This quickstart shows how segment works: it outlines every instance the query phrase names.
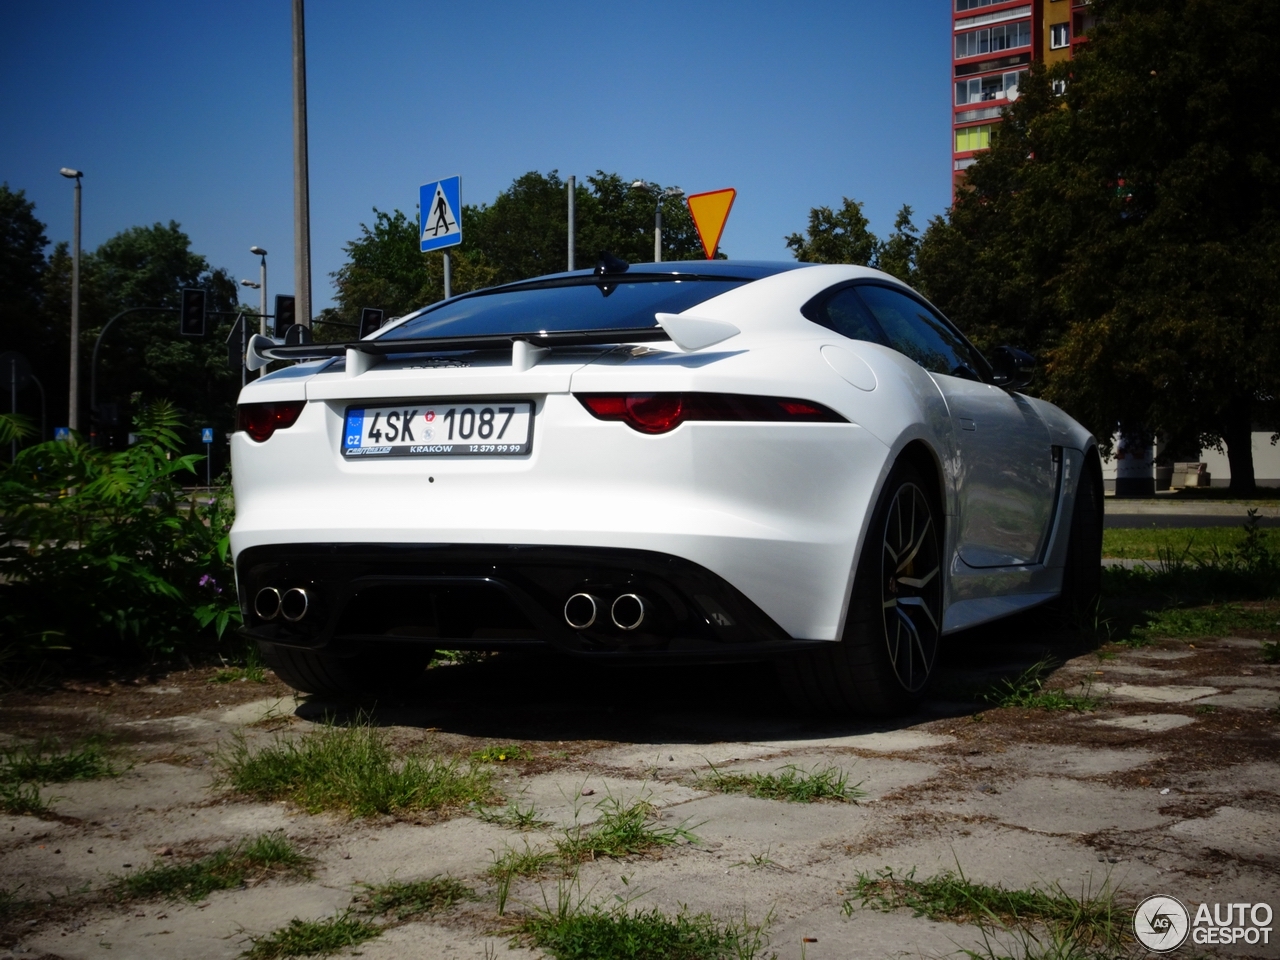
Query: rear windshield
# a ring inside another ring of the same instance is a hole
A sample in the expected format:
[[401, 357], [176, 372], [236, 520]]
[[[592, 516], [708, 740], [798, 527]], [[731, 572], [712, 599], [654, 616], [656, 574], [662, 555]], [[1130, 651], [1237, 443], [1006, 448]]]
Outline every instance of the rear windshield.
[[544, 332], [573, 332], [625, 328], [647, 328], [656, 326], [655, 313], [679, 313], [750, 281], [743, 279], [664, 278], [627, 280], [611, 277], [606, 281], [593, 278], [552, 285], [506, 288], [447, 301], [396, 327], [379, 339], [449, 338], [482, 335], [533, 334]]

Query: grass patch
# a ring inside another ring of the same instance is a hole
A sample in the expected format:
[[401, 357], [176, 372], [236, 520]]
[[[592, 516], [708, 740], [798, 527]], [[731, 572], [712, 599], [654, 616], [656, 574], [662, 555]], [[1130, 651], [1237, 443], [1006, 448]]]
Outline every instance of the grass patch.
[[709, 764], [711, 773], [698, 778], [697, 785], [704, 789], [714, 789], [723, 793], [742, 793], [753, 797], [801, 803], [809, 803], [822, 801], [855, 802], [857, 798], [865, 796], [859, 784], [849, 785], [848, 774], [835, 766], [817, 767], [807, 772], [791, 764], [771, 773], [722, 772]]
[[1082, 694], [1073, 694], [1061, 688], [1045, 687], [1045, 677], [1057, 665], [1051, 658], [1045, 657], [1025, 670], [1014, 679], [1003, 679], [982, 696], [983, 700], [997, 707], [1029, 709], [1090, 711], [1097, 708], [1102, 700], [1090, 695], [1087, 686]]
[[[1185, 553], [1190, 557], [1212, 557], [1215, 552], [1221, 556], [1237, 548], [1241, 540], [1241, 531], [1239, 526], [1197, 528], [1106, 528], [1103, 532], [1102, 556], [1110, 558], [1139, 559], [1157, 561], [1173, 552], [1175, 556]], [[1257, 540], [1271, 552], [1280, 552], [1280, 528], [1259, 528]]]
[[428, 668], [455, 665], [464, 665], [473, 664], [485, 661], [494, 655], [491, 651], [469, 650], [437, 650]]
[[365, 724], [346, 728], [328, 727], [296, 739], [279, 739], [255, 751], [239, 736], [221, 762], [224, 782], [239, 793], [263, 800], [287, 800], [312, 813], [329, 810], [342, 811], [353, 817], [432, 811], [471, 803], [482, 804], [493, 799], [492, 774], [471, 764], [465, 767], [458, 761], [419, 752], [398, 758], [382, 732]]
[[485, 822], [518, 829], [523, 831], [550, 826], [548, 821], [542, 820], [535, 806], [531, 802], [527, 807], [523, 807], [515, 800], [500, 809], [482, 806], [478, 804], [474, 805], [475, 816]]
[[1280, 641], [1262, 642], [1261, 653], [1262, 659], [1265, 663], [1272, 664], [1280, 663]]
[[554, 869], [567, 876], [580, 864], [602, 858], [616, 859], [648, 853], [658, 848], [684, 842], [698, 843], [696, 835], [683, 824], [672, 826], [657, 825], [655, 807], [642, 797], [626, 805], [613, 797], [606, 797], [595, 806], [603, 812], [593, 823], [575, 825], [564, 830], [561, 836], [555, 839], [553, 850], [534, 849], [526, 842], [521, 852], [509, 847], [496, 856], [488, 872], [497, 884], [498, 914], [504, 913], [511, 880], [516, 877], [538, 876]]
[[472, 753], [471, 758], [473, 762], [496, 763], [503, 763], [511, 761], [528, 760], [532, 755], [516, 743], [503, 746], [490, 746]]
[[270, 833], [226, 847], [212, 854], [189, 863], [167, 863], [158, 860], [150, 867], [119, 878], [114, 885], [114, 892], [122, 899], [146, 899], [160, 897], [175, 900], [199, 901], [217, 890], [236, 888], [251, 880], [259, 880], [274, 876], [308, 877], [311, 859], [302, 854], [282, 833]]
[[87, 780], [116, 775], [118, 771], [113, 768], [101, 744], [93, 740], [77, 748], [61, 751], [50, 741], [42, 740], [36, 744], [13, 747], [0, 750], [0, 784], [33, 783], [37, 784], [62, 783], [78, 780]]
[[707, 913], [691, 915], [685, 909], [670, 918], [657, 909], [628, 912], [624, 902], [608, 910], [598, 905], [587, 905], [579, 898], [571, 897], [567, 885], [560, 883], [556, 905], [546, 904], [521, 922], [516, 932], [520, 939], [558, 960], [730, 960], [751, 960], [762, 955], [768, 944], [766, 933], [770, 918], [758, 925], [750, 923], [745, 917], [739, 922], [722, 923]]
[[215, 673], [209, 682], [220, 684], [240, 681], [244, 681], [262, 684], [269, 682], [266, 666], [262, 660], [256, 644], [252, 644], [246, 647], [246, 651], [241, 663], [229, 663], [224, 659], [222, 668]]
[[22, 745], [0, 749], [0, 811], [13, 815], [45, 816], [49, 811], [52, 803], [41, 797], [39, 785], [116, 776], [119, 771], [112, 766], [101, 743], [92, 741], [68, 750], [60, 750], [53, 741], [42, 740], [33, 745]]
[[1245, 608], [1234, 602], [1194, 607], [1172, 607], [1146, 614], [1149, 618], [1146, 624], [1133, 630], [1132, 634], [1138, 645], [1151, 642], [1159, 638], [1189, 638], [1226, 636], [1244, 631], [1269, 632], [1280, 632], [1280, 610], [1273, 605], [1266, 605], [1262, 608]]
[[349, 910], [331, 918], [315, 921], [305, 921], [294, 917], [287, 925], [261, 937], [250, 937], [252, 946], [239, 956], [248, 960], [276, 960], [282, 958], [328, 955], [348, 947], [359, 945], [381, 935], [381, 928], [363, 919], [353, 916]]
[[437, 876], [424, 880], [404, 882], [395, 881], [385, 884], [369, 886], [363, 900], [363, 911], [375, 915], [387, 915], [398, 921], [451, 908], [457, 902], [478, 899], [475, 891], [458, 880], [445, 876]]
[[887, 867], [873, 875], [859, 873], [852, 897], [844, 902], [843, 909], [846, 915], [852, 914], [855, 899], [863, 906], [886, 912], [901, 908], [911, 909], [915, 916], [937, 921], [988, 926], [1014, 927], [1041, 924], [1074, 942], [1089, 944], [1116, 945], [1124, 938], [1129, 923], [1129, 909], [1117, 903], [1114, 890], [1108, 881], [1097, 895], [1085, 890], [1078, 899], [1069, 894], [1059, 885], [1047, 888], [1013, 889], [974, 883], [959, 873], [948, 871], [923, 880], [915, 879], [915, 869], [900, 877]]
[[556, 843], [557, 854], [567, 866], [602, 858], [618, 858], [650, 852], [656, 848], [684, 842], [698, 843], [698, 838], [682, 824], [675, 826], [657, 826], [656, 807], [641, 797], [626, 805], [612, 797], [606, 797], [595, 806], [603, 812], [593, 823], [568, 828]]

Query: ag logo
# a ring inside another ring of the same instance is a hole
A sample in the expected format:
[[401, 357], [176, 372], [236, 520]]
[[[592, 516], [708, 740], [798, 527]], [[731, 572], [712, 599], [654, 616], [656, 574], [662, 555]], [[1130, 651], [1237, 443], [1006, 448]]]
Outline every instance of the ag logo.
[[1136, 908], [1133, 922], [1135, 937], [1152, 952], [1166, 952], [1176, 949], [1186, 940], [1189, 931], [1190, 917], [1184, 905], [1175, 898], [1163, 895], [1147, 897]]

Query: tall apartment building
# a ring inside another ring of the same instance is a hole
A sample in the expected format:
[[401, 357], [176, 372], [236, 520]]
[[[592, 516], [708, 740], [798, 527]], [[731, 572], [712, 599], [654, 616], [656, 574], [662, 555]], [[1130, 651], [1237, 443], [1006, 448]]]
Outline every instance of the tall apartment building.
[[953, 180], [957, 184], [980, 151], [989, 148], [991, 133], [1005, 106], [1017, 97], [1018, 84], [1034, 60], [1052, 63], [1070, 58], [1092, 22], [1087, 0], [952, 0], [953, 10]]

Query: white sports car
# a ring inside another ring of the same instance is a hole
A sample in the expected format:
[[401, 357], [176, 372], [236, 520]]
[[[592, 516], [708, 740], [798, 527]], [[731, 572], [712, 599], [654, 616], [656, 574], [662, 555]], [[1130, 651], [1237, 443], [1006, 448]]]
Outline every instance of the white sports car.
[[1087, 605], [1099, 591], [1103, 483], [1095, 439], [1059, 408], [1014, 391], [1029, 380], [1033, 360], [1004, 347], [989, 362], [927, 301], [888, 274], [856, 266], [720, 261], [629, 265], [604, 254], [596, 267], [453, 296], [400, 319], [358, 342], [312, 345], [300, 327], [283, 342], [255, 336], [249, 351], [251, 367], [282, 359], [302, 361], [249, 383], [240, 396], [232, 454], [237, 515], [231, 537], [245, 632], [287, 684], [314, 694], [374, 693], [415, 680], [436, 649], [542, 649], [593, 659], [773, 659], [796, 702], [822, 712], [886, 714], [911, 709], [927, 691], [943, 636], [1051, 600]]

